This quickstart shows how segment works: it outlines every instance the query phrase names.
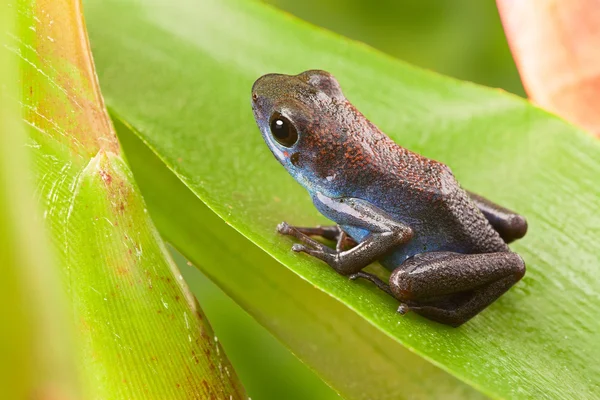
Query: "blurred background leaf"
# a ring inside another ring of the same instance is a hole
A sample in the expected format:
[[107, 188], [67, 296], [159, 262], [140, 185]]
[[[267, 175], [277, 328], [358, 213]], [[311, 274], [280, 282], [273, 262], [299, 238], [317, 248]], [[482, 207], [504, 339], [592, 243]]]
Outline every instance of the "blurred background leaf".
[[[233, 1], [184, 1], [165, 3], [91, 1], [87, 3], [95, 55], [104, 89], [113, 111], [141, 138], [184, 183], [226, 221], [302, 277], [343, 302], [383, 332], [486, 393], [498, 397], [563, 397], [567, 393], [586, 398], [597, 392], [599, 347], [592, 332], [599, 330], [593, 314], [598, 305], [596, 282], [592, 278], [599, 261], [593, 238], [599, 225], [593, 210], [598, 209], [598, 187], [592, 184], [599, 171], [597, 142], [562, 121], [511, 96], [426, 73], [251, 2]], [[529, 271], [524, 281], [485, 312], [460, 329], [445, 328], [411, 314], [401, 319], [393, 313], [395, 302], [366, 284], [351, 284], [318, 262], [290, 253], [290, 241], [276, 235], [273, 228], [282, 218], [307, 224], [323, 222], [303, 190], [276, 164], [256, 131], [248, 105], [250, 85], [259, 74], [276, 71], [290, 73], [316, 67], [328, 69], [338, 77], [350, 99], [396, 141], [427, 156], [449, 163], [463, 184], [527, 215], [532, 227], [528, 237], [513, 247], [527, 259]], [[272, 332], [296, 352], [311, 355], [304, 331], [288, 331], [295, 315], [311, 314], [322, 326], [330, 315], [318, 305], [306, 306], [309, 296], [275, 296], [297, 287], [276, 285], [267, 278], [277, 269], [249, 271], [252, 262], [230, 264], [215, 262], [214, 248], [203, 249], [187, 231], [216, 236], [224, 229], [209, 223], [211, 217], [191, 202], [174, 203], [180, 192], [161, 192], [163, 218], [162, 232], [265, 325], [287, 316], [287, 324], [269, 326]], [[347, 368], [355, 353], [347, 353], [347, 364], [326, 365], [337, 346], [322, 347], [310, 362], [329, 383], [351, 398], [369, 398], [368, 389], [391, 393], [373, 383], [351, 387], [353, 368]], [[255, 257], [238, 250], [238, 239], [228, 252], [244, 257]], [[218, 237], [226, 257], [229, 233]], [[293, 316], [276, 314], [276, 308], [288, 306]], [[368, 377], [389, 384], [391, 379], [379, 374]], [[383, 354], [399, 349], [385, 345]], [[168, 214], [179, 216], [184, 222], [167, 218]], [[282, 300], [262, 303], [267, 296]]]
[[518, 72], [512, 59], [494, 1], [468, 0], [455, 0], [448, 2], [433, 0], [409, 1], [381, 0], [307, 0], [303, 1], [287, 0], [263, 0], [310, 22], [372, 46], [386, 53], [420, 67], [465, 80], [493, 87], [498, 87], [519, 95], [524, 95]]
[[510, 0], [497, 0], [498, 5], [510, 44], [529, 96], [534, 102], [594, 134], [600, 137], [600, 58], [600, 8], [597, 0], [573, 0], [569, 1], [549, 0], [514, 1]]
[[303, 400], [310, 399], [327, 400], [340, 399], [340, 397], [271, 334], [209, 279], [173, 248], [175, 261], [176, 261], [191, 289], [198, 299], [229, 357], [240, 378], [252, 399], [270, 399]]
[[0, 331], [0, 393], [5, 399], [77, 399], [79, 393], [73, 353], [71, 346], [72, 335], [56, 267], [52, 261], [40, 219], [41, 215], [33, 200], [33, 186], [30, 161], [25, 146], [27, 142], [21, 122], [20, 111], [16, 100], [20, 95], [18, 61], [5, 47], [16, 24], [16, 10], [5, 2], [0, 2], [0, 26], [3, 30], [0, 34], [0, 245], [0, 263], [2, 274], [0, 281], [0, 320], [2, 324]]
[[[129, 169], [122, 158], [119, 146], [97, 85], [79, 0], [21, 0], [12, 5], [18, 18], [14, 28], [2, 34], [7, 36], [2, 51], [10, 54], [11, 62], [19, 64], [21, 95], [10, 98], [20, 109], [29, 137], [27, 144], [32, 158], [35, 177], [35, 197], [42, 207], [44, 223], [51, 239], [75, 329], [75, 338], [71, 343], [76, 354], [83, 395], [87, 399], [134, 398], [158, 399], [171, 398], [246, 398], [245, 392], [196, 301], [189, 292], [151, 220]], [[35, 240], [26, 250], [44, 256]], [[61, 398], [60, 393], [42, 392], [39, 398]], [[71, 324], [62, 324], [60, 333], [66, 338]], [[34, 240], [37, 230], [24, 226]], [[49, 339], [53, 339], [55, 332], [48, 329]], [[37, 270], [36, 280], [45, 276]], [[10, 153], [2, 162], [12, 161]], [[60, 309], [52, 310], [60, 317]]]

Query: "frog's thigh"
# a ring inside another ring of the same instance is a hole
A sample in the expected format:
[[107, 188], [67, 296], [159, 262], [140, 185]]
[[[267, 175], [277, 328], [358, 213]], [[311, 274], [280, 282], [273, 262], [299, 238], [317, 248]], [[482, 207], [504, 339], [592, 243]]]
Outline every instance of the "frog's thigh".
[[508, 252], [481, 254], [464, 254], [445, 252], [427, 253], [408, 260], [393, 272], [390, 278], [390, 288], [398, 299], [408, 305], [410, 309], [430, 319], [451, 325], [457, 326], [467, 321], [488, 306], [522, 278], [525, 272], [525, 265], [520, 256], [515, 253]]
[[509, 243], [517, 239], [524, 237], [527, 231], [528, 227], [526, 219], [522, 216], [513, 211], [496, 204], [484, 197], [468, 191], [470, 197], [492, 226], [500, 235], [505, 242]]

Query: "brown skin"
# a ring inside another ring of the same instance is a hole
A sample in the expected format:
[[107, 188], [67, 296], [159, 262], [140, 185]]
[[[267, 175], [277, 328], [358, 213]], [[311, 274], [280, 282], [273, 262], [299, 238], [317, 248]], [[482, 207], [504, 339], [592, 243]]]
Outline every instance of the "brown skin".
[[[292, 246], [292, 250], [307, 253], [324, 261], [341, 274], [369, 279], [401, 302], [400, 313], [410, 309], [428, 318], [454, 326], [464, 323], [489, 305], [524, 275], [525, 267], [521, 258], [510, 251], [506, 243], [523, 236], [528, 228], [524, 218], [485, 199], [462, 189], [447, 166], [400, 147], [363, 116], [344, 96], [337, 81], [329, 73], [322, 71], [307, 71], [295, 76], [272, 74], [264, 76], [255, 82], [252, 92], [253, 111], [262, 134], [274, 155], [298, 181], [309, 191], [318, 210], [338, 224], [337, 228], [296, 228], [283, 223], [278, 226], [279, 233], [293, 236], [303, 243]], [[388, 285], [361, 270], [375, 260], [393, 271]], [[310, 238], [316, 235], [338, 240], [338, 244], [334, 250]], [[350, 238], [357, 244], [347, 251], [342, 243]]]

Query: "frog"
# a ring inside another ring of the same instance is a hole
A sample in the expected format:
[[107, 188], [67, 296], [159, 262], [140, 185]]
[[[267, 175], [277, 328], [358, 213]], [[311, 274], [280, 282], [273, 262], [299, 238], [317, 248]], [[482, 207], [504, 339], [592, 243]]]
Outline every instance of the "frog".
[[[309, 70], [296, 75], [269, 73], [258, 78], [251, 88], [252, 111], [262, 137], [273, 155], [295, 180], [307, 190], [316, 209], [335, 224], [315, 227], [293, 226], [284, 221], [277, 226], [277, 232], [296, 240], [290, 250], [317, 258], [351, 280], [366, 279], [400, 302], [396, 312], [402, 314], [411, 311], [433, 321], [455, 327], [462, 325], [481, 312], [524, 277], [526, 270], [523, 258], [509, 248], [508, 244], [525, 236], [528, 225], [524, 217], [481, 196], [462, 188], [448, 166], [400, 146], [363, 115], [345, 96], [337, 79], [324, 70]], [[391, 272], [388, 283], [363, 269], [376, 261]], [[335, 241], [335, 247], [327, 245], [326, 240]]]

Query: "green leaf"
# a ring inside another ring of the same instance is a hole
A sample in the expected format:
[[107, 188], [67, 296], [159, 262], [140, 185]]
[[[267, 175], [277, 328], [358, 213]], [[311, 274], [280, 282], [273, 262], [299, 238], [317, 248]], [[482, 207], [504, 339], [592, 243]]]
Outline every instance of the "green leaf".
[[[496, 397], [588, 398], [598, 394], [600, 343], [597, 339], [600, 283], [595, 277], [600, 262], [597, 241], [600, 224], [600, 188], [596, 183], [600, 168], [600, 144], [577, 129], [515, 97], [415, 69], [368, 48], [310, 26], [260, 4], [238, 0], [152, 2], [89, 0], [86, 4], [95, 58], [108, 105], [160, 158], [190, 190], [227, 223], [305, 280], [338, 300], [363, 318], [350, 327], [327, 312], [334, 303], [300, 283], [282, 266], [271, 264], [268, 274], [241, 275], [240, 256], [250, 265], [255, 258], [268, 265], [258, 250], [251, 251], [231, 230], [224, 231], [205, 209], [200, 209], [179, 190], [177, 199], [161, 186], [167, 178], [157, 178], [149, 185], [160, 191], [152, 202], [163, 216], [161, 231], [191, 260], [199, 265], [246, 308], [347, 398], [366, 398], [376, 390], [380, 376], [389, 386], [397, 375], [361, 376], [363, 385], [351, 386], [358, 367], [351, 368], [352, 351], [336, 359], [350, 331], [374, 327], [391, 338], [379, 351], [388, 356], [404, 346], [489, 395]], [[527, 260], [528, 272], [523, 281], [475, 319], [457, 330], [431, 322], [411, 313], [403, 318], [394, 313], [396, 303], [366, 283], [351, 283], [316, 260], [289, 252], [291, 241], [276, 235], [274, 227], [282, 220], [304, 225], [326, 222], [313, 207], [308, 196], [273, 159], [255, 127], [249, 104], [250, 86], [257, 77], [268, 72], [296, 73], [309, 68], [323, 68], [336, 75], [350, 100], [399, 144], [450, 165], [463, 185], [525, 215], [531, 225], [527, 237], [512, 247]], [[311, 355], [305, 331], [285, 328], [304, 312], [315, 325], [335, 331], [339, 338]], [[224, 246], [203, 248], [201, 239], [193, 245], [189, 222], [199, 222], [205, 236], [215, 235]], [[283, 280], [266, 280], [278, 273], [295, 283], [282, 287]], [[374, 394], [392, 393], [391, 388]]]
[[8, 33], [9, 40], [6, 47], [19, 62], [22, 83], [20, 104], [29, 135], [28, 143], [34, 163], [36, 196], [43, 209], [43, 218], [52, 241], [54, 253], [61, 266], [61, 279], [68, 298], [75, 332], [74, 348], [83, 388], [83, 398], [98, 399], [127, 398], [245, 398], [245, 393], [197, 303], [189, 292], [148, 214], [138, 189], [125, 162], [99, 92], [78, 0], [21, 0], [15, 4], [19, 16], [17, 30]]
[[[173, 243], [234, 299], [287, 346], [346, 399], [392, 399], [408, 397], [414, 399], [454, 399], [481, 398], [479, 394], [453, 377], [399, 345], [337, 301], [296, 276], [229, 226], [205, 205], [126, 127], [117, 122], [116, 127], [121, 141], [155, 222], [168, 241]], [[436, 381], [435, 385], [423, 384], [429, 380]]]
[[52, 261], [40, 219], [40, 213], [33, 200], [33, 189], [30, 172], [30, 162], [26, 148], [26, 137], [21, 122], [19, 108], [15, 101], [18, 96], [18, 60], [6, 51], [7, 33], [13, 31], [16, 21], [16, 10], [5, 2], [0, 2], [0, 26], [4, 29], [0, 38], [0, 242], [2, 246], [0, 261], [2, 276], [0, 280], [0, 320], [2, 324], [0, 335], [0, 385], [3, 398], [12, 399], [50, 398], [75, 399], [78, 392], [73, 354], [70, 348], [71, 333], [67, 327], [66, 308], [59, 284], [57, 268]]
[[334, 391], [280, 342], [197, 268], [174, 249], [170, 249], [181, 272], [191, 291], [195, 294], [232, 363], [251, 398], [265, 400], [304, 400], [308, 399], [331, 400], [341, 400], [340, 396]]

